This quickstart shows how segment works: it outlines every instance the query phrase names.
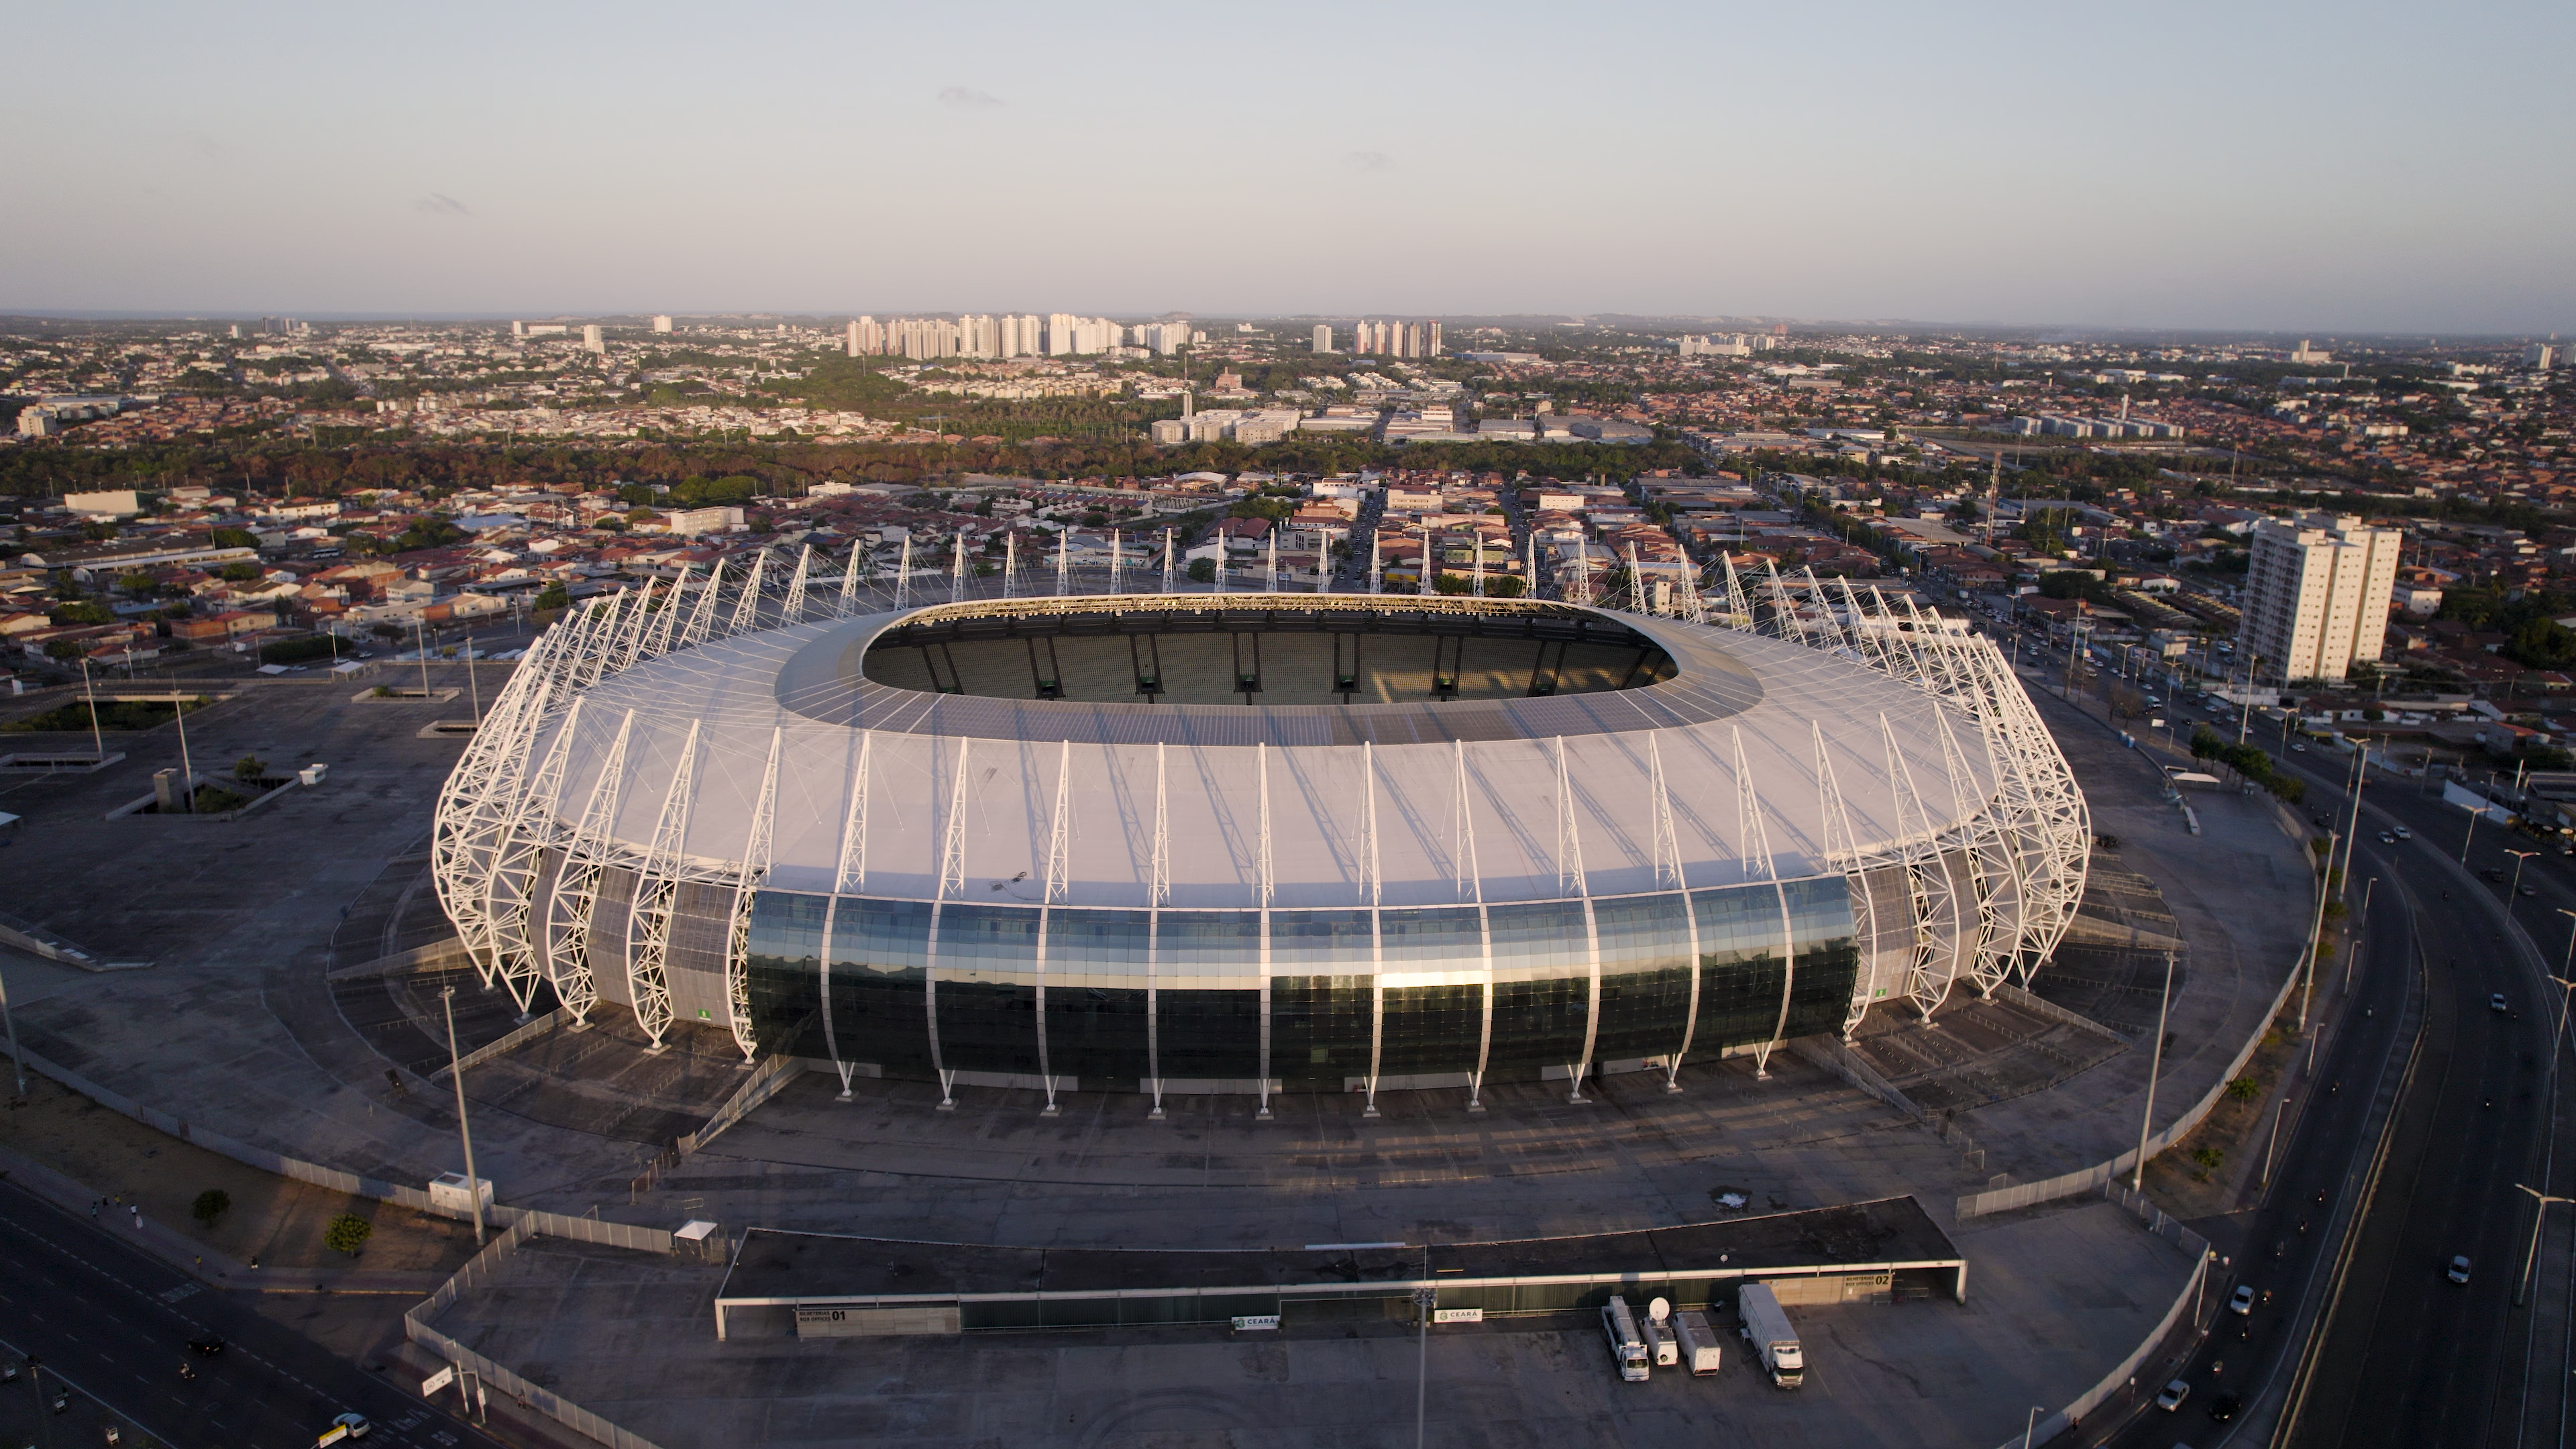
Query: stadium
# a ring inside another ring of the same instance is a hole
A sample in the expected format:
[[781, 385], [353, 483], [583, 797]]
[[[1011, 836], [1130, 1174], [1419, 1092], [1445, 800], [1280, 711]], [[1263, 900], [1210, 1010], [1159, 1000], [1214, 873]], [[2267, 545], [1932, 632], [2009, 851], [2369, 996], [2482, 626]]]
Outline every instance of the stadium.
[[554, 625], [532, 648], [441, 793], [432, 866], [441, 901], [480, 971], [528, 1009], [629, 1009], [657, 1052], [680, 1031], [727, 1031], [746, 1061], [783, 1054], [868, 1077], [1031, 1091], [1167, 1095], [1315, 1093], [1456, 1089], [1473, 1109], [1488, 1082], [1552, 1082], [1576, 1100], [1602, 1074], [1654, 1071], [1675, 1091], [1684, 1066], [1854, 1029], [1873, 1005], [1930, 1018], [1953, 994], [2027, 982], [2064, 931], [2080, 894], [2091, 834], [2074, 779], [1998, 649], [1957, 622], [1777, 573], [1649, 612], [1546, 599], [1167, 591], [913, 600], [910, 588], [808, 578], [810, 558], [624, 591]]

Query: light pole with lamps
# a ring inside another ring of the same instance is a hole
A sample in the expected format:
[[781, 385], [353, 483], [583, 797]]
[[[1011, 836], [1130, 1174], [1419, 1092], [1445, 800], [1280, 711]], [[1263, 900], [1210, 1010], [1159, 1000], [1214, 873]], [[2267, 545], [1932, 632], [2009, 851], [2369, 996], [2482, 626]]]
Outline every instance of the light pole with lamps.
[[2535, 851], [2519, 851], [2507, 849], [2504, 853], [2515, 856], [2517, 861], [2507, 900], [2507, 912], [2509, 924], [2513, 919], [2515, 912], [2515, 902], [2519, 893], [2519, 880], [2525, 862], [2541, 852]]
[[2163, 993], [2160, 999], [2158, 1027], [2151, 1055], [2151, 1066], [2140, 1133], [2137, 1162], [2133, 1178], [2133, 1191], [2142, 1192], [2143, 1170], [2148, 1155], [2147, 1146], [2151, 1131], [2152, 1115], [2157, 1077], [2160, 1071], [2162, 1041], [2165, 1034], [2174, 966], [2174, 952], [2166, 951]]
[[453, 986], [442, 987], [441, 996], [451, 1050], [451, 1074], [456, 1095], [462, 1146], [465, 1164], [466, 1187], [477, 1244], [483, 1244], [485, 1236], [481, 1199], [481, 1183], [476, 1173], [466, 1112], [466, 1098], [462, 1083], [461, 1065], [453, 1019]]
[[2576, 1202], [2576, 1199], [2548, 1195], [2517, 1182], [2516, 1187], [2535, 1199], [2535, 1219], [2524, 1268], [2518, 1277], [2514, 1301], [2515, 1306], [2520, 1307], [2526, 1303], [2529, 1282], [2536, 1259], [2537, 1245], [2547, 1206], [2556, 1203]]
[[2460, 864], [2465, 867], [2468, 863], [2470, 844], [2474, 836], [2474, 827], [2485, 806], [2463, 807], [2468, 810], [2468, 826], [2464, 836], [2463, 846], [2460, 858]]
[[[2298, 1029], [2303, 1033], [2307, 1024], [2313, 990], [2316, 960], [2322, 945], [2322, 923], [2329, 882], [2327, 877], [2321, 876], [2318, 882], [2316, 908], [2307, 955], [2306, 971], [2302, 989]], [[2328, 849], [2324, 856], [2325, 864], [2330, 872], [2338, 837], [2330, 831]]]
[[2366, 883], [2363, 909], [2355, 919], [2355, 940], [2347, 943], [2347, 965], [2346, 982], [2347, 992], [2351, 987], [2357, 966], [2360, 937], [2367, 934], [2367, 919], [2372, 899], [2375, 892], [2376, 877], [2371, 877]]

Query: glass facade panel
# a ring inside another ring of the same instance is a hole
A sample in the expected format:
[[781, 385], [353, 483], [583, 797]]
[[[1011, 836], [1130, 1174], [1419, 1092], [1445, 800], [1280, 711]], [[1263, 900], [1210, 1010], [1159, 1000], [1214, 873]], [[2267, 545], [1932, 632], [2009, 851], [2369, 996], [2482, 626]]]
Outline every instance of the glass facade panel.
[[[827, 897], [763, 890], [752, 899], [748, 976], [761, 1048], [824, 1057], [816, 975], [820, 957], [829, 952], [831, 1019], [842, 1059], [915, 1079], [932, 1075], [924, 995], [933, 910], [938, 914], [939, 1019], [945, 1064], [954, 1069], [1037, 1075], [1038, 984], [1044, 980], [1050, 1070], [1123, 1091], [1149, 1076], [1147, 972], [1156, 986], [1162, 1077], [1248, 1081], [1259, 1074], [1262, 926], [1259, 912], [1111, 910], [841, 898], [826, 924]], [[1694, 1056], [1769, 1039], [1780, 1016], [1784, 935], [1793, 934], [1797, 953], [1787, 1035], [1837, 1030], [1860, 966], [1846, 881], [1835, 877], [1594, 900], [1590, 926], [1582, 900], [1502, 903], [1485, 908], [1495, 979], [1490, 1068], [1508, 1080], [1579, 1062], [1591, 1005], [1589, 967], [1596, 932], [1602, 971], [1595, 1061], [1655, 1058], [1678, 1050], [1688, 1009], [1690, 928], [1696, 924], [1702, 977]], [[1290, 1085], [1333, 1090], [1370, 1072], [1373, 962], [1399, 983], [1386, 989], [1381, 1076], [1472, 1072], [1484, 1013], [1485, 933], [1476, 907], [1281, 911], [1271, 913], [1272, 1075]]]
[[1488, 1071], [1506, 1078], [1531, 1078], [1546, 1066], [1570, 1067], [1581, 1060], [1589, 1006], [1590, 934], [1581, 900], [1498, 904], [1488, 908], [1495, 971], [1493, 1036]]
[[1260, 992], [1256, 989], [1159, 990], [1157, 994], [1158, 1034], [1161, 1071], [1166, 1078], [1238, 1080], [1248, 1083], [1259, 1075]]
[[1388, 1076], [1474, 1072], [1478, 1059], [1482, 1018], [1482, 986], [1472, 985], [1389, 988], [1384, 992], [1381, 1073]]
[[1035, 907], [949, 904], [942, 908], [936, 953], [939, 1036], [942, 1062], [948, 1069], [1039, 1075], [1035, 986], [1040, 913]]
[[1690, 1006], [1690, 926], [1685, 897], [1677, 893], [1596, 900], [1594, 908], [1602, 965], [1602, 999], [1594, 1057], [1600, 1061], [1633, 1060], [1665, 1055], [1679, 1049]]
[[1691, 899], [1697, 922], [1703, 971], [1700, 1006], [1692, 1050], [1696, 1056], [1712, 1056], [1730, 1047], [1768, 1040], [1778, 1020], [1782, 982], [1784, 922], [1778, 886], [1768, 883], [1692, 892]]
[[1261, 921], [1258, 911], [1167, 911], [1160, 912], [1156, 941], [1156, 984], [1165, 992], [1177, 990], [1247, 988], [1257, 990], [1261, 979]]
[[830, 948], [832, 968], [831, 1003], [835, 1032], [844, 1061], [875, 1063], [892, 1076], [927, 1078], [932, 1075], [925, 997], [931, 907], [930, 903], [841, 897], [832, 917]]
[[1857, 981], [1859, 960], [1848, 880], [1840, 875], [1789, 882], [1785, 886], [1797, 954], [1787, 1038], [1840, 1030]]
[[1347, 1078], [1367, 1076], [1370, 1064], [1373, 999], [1371, 975], [1276, 977], [1272, 984], [1272, 1074], [1288, 1085], [1341, 1090]]
[[1046, 995], [1046, 1019], [1050, 1068], [1056, 1074], [1076, 1077], [1087, 1087], [1103, 1090], [1132, 1091], [1150, 1074], [1147, 1022], [1147, 992], [1141, 987], [1049, 986]]
[[758, 1049], [764, 1054], [776, 1052], [817, 1059], [829, 1056], [822, 1029], [818, 987], [824, 920], [830, 897], [760, 890], [754, 894], [750, 913], [746, 976]]
[[1373, 940], [1370, 914], [1367, 910], [1283, 911], [1271, 912], [1271, 969], [1274, 975], [1329, 976], [1369, 973], [1373, 968]]

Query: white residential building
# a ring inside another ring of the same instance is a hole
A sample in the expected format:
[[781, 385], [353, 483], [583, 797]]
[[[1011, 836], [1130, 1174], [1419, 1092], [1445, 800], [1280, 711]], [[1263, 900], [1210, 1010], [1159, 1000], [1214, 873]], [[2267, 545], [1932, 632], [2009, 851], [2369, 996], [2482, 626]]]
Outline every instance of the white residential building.
[[2312, 515], [2297, 523], [2265, 522], [2254, 531], [2240, 638], [2259, 662], [2260, 677], [2285, 681], [2342, 681], [2354, 662], [2375, 662], [2381, 657], [2401, 538], [2399, 531], [2362, 528], [2359, 517]]
[[585, 324], [583, 328], [583, 345], [586, 350], [596, 354], [604, 354], [605, 350], [603, 328], [597, 324]]
[[654, 333], [663, 334], [673, 333], [674, 329], [673, 318], [668, 315], [657, 315], [652, 318], [651, 329]]
[[1317, 324], [1313, 330], [1312, 351], [1319, 354], [1333, 352], [1332, 329], [1328, 324]]

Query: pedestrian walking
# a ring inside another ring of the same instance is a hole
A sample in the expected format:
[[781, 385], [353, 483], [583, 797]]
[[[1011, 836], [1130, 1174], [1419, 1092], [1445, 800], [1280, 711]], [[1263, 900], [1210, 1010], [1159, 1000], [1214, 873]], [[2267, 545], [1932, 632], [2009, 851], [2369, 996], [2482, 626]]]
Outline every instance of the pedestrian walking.
[[90, 1215], [95, 1222], [98, 1218], [103, 1200], [94, 1198], [90, 1211]]
[[139, 1232], [143, 1228], [139, 1205], [132, 1206], [133, 1223], [134, 1229]]

